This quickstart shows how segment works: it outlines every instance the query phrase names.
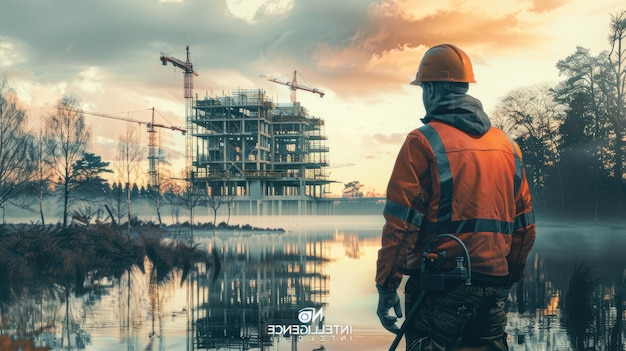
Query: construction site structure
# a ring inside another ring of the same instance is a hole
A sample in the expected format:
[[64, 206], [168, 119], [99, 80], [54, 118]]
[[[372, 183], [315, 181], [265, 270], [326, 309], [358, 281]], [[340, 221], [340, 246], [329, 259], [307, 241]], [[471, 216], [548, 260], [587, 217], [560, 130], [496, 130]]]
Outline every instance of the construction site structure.
[[193, 140], [194, 157], [192, 164], [193, 188], [206, 187], [208, 196], [229, 198], [233, 214], [247, 215], [264, 214], [292, 214], [329, 213], [332, 203], [324, 198], [332, 181], [328, 179], [326, 169], [329, 165], [327, 158], [329, 150], [327, 146], [323, 119], [310, 116], [308, 110], [296, 102], [289, 104], [274, 104], [262, 89], [235, 89], [228, 95], [196, 99], [189, 125], [189, 134]]

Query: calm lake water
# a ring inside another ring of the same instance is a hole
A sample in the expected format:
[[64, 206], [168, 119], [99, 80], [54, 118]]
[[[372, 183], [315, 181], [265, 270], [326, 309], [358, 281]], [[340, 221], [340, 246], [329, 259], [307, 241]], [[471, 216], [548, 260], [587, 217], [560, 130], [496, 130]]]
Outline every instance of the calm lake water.
[[[126, 281], [112, 283], [103, 294], [74, 298], [69, 305], [73, 330], [70, 341], [73, 349], [78, 346], [86, 350], [182, 350], [205, 349], [236, 350], [387, 350], [394, 337], [380, 326], [376, 313], [377, 296], [373, 278], [383, 219], [380, 215], [361, 216], [232, 218], [230, 222], [266, 228], [284, 228], [285, 232], [251, 233], [247, 232], [219, 233], [214, 241], [211, 232], [194, 231], [195, 242], [209, 250], [215, 245], [220, 253], [223, 267], [217, 280], [201, 266], [192, 276], [191, 283], [180, 285], [177, 281], [154, 290], [149, 287], [147, 277], [138, 272], [133, 274], [130, 290]], [[613, 327], [624, 312], [615, 298], [622, 293], [626, 263], [626, 223], [606, 224], [540, 223], [535, 246], [527, 267], [524, 285], [511, 293], [508, 303], [509, 324], [508, 329], [510, 350], [571, 350], [573, 336], [597, 350], [607, 350], [611, 333], [621, 342], [624, 338], [624, 330], [614, 332]], [[57, 328], [37, 338], [37, 342], [60, 348], [65, 310], [64, 304], [58, 301], [25, 302], [11, 312], [31, 321], [34, 327], [54, 323]], [[582, 336], [566, 327], [580, 322], [566, 302], [577, 295], [570, 287], [572, 276], [593, 279], [593, 289], [576, 301], [579, 310], [587, 303], [594, 319]], [[574, 274], [576, 265], [590, 268], [586, 273]], [[573, 316], [565, 323], [565, 315]]]

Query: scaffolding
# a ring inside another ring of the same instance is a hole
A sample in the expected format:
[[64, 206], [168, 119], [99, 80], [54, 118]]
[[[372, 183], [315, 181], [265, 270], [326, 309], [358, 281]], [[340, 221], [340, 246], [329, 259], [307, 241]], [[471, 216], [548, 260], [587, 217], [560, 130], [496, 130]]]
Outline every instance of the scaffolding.
[[317, 203], [330, 201], [320, 201], [328, 191], [331, 181], [326, 171], [328, 150], [323, 119], [310, 116], [308, 110], [298, 102], [287, 104], [274, 104], [261, 89], [235, 89], [228, 95], [209, 97], [196, 100], [188, 122], [189, 135], [192, 139], [192, 176], [195, 188], [206, 187], [208, 196], [231, 196], [238, 207], [235, 212], [242, 214], [284, 214], [291, 205], [297, 205], [297, 215], [312, 211], [318, 212]]

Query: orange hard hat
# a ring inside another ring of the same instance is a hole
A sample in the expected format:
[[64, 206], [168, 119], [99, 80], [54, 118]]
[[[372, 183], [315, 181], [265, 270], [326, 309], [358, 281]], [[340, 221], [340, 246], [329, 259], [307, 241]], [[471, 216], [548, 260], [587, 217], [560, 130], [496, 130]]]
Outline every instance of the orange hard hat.
[[422, 82], [453, 82], [476, 83], [471, 62], [467, 54], [457, 47], [451, 44], [442, 44], [430, 48], [424, 55], [420, 63], [416, 78], [411, 84], [420, 86]]

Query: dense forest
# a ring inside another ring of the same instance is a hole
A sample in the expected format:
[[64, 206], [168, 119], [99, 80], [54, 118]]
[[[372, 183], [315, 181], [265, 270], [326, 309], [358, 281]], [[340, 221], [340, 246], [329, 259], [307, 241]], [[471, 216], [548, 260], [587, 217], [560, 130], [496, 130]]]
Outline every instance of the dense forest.
[[[499, 102], [491, 116], [493, 123], [514, 137], [521, 147], [537, 213], [552, 216], [565, 216], [588, 220], [625, 218], [626, 210], [626, 173], [624, 168], [626, 149], [625, 111], [626, 91], [626, 10], [611, 16], [608, 24], [606, 49], [596, 54], [583, 47], [574, 48], [574, 52], [554, 64], [563, 80], [519, 88], [506, 94]], [[44, 205], [50, 197], [61, 203], [58, 207], [62, 226], [67, 226], [72, 217], [90, 218], [106, 204], [109, 217], [130, 222], [133, 217], [131, 205], [134, 199], [143, 198], [149, 201], [159, 222], [165, 205], [176, 219], [181, 209], [202, 205], [213, 207], [224, 204], [223, 200], [205, 199], [189, 190], [181, 180], [185, 175], [173, 175], [165, 162], [159, 162], [157, 185], [145, 189], [136, 185], [144, 155], [144, 148], [139, 145], [137, 134], [130, 130], [118, 140], [118, 156], [112, 165], [87, 150], [92, 134], [80, 109], [80, 101], [75, 97], [64, 95], [44, 119], [43, 128], [38, 131], [26, 130], [27, 111], [11, 88], [8, 80], [0, 82], [0, 209], [10, 205], [29, 209], [38, 214], [38, 222], [46, 224]]]
[[626, 176], [624, 166], [626, 139], [625, 99], [626, 75], [626, 12], [622, 11], [610, 18], [606, 50], [596, 54], [583, 47], [579, 47], [570, 55], [558, 61], [555, 65], [563, 81], [545, 83], [517, 89], [507, 94], [499, 103], [492, 116], [493, 123], [512, 135], [519, 144], [523, 152], [527, 176], [532, 188], [536, 211], [542, 214], [590, 220], [625, 218], [626, 212]]

